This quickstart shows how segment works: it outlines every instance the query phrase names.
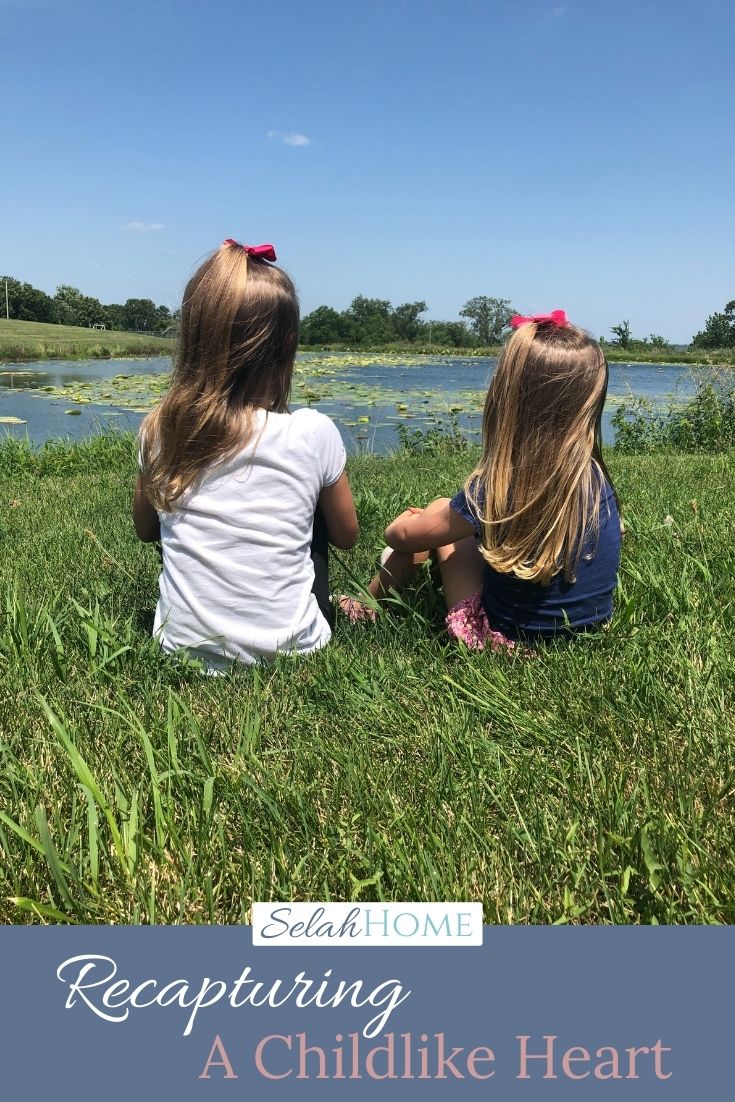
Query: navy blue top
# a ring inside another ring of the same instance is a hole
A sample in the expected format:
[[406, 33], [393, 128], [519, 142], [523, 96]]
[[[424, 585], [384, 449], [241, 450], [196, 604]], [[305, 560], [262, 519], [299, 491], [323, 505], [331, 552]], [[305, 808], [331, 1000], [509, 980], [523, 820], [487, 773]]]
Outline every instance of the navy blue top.
[[[619, 515], [616, 500], [610, 484], [605, 480], [601, 495], [599, 537], [596, 548], [590, 540], [578, 561], [575, 582], [566, 582], [562, 571], [547, 585], [519, 578], [509, 573], [501, 573], [485, 563], [482, 595], [482, 602], [492, 628], [512, 639], [547, 639], [583, 629], [610, 619], [613, 609], [613, 597], [620, 561], [621, 536]], [[463, 489], [451, 499], [450, 507], [475, 527], [480, 538], [483, 531], [476, 513], [470, 509]]]

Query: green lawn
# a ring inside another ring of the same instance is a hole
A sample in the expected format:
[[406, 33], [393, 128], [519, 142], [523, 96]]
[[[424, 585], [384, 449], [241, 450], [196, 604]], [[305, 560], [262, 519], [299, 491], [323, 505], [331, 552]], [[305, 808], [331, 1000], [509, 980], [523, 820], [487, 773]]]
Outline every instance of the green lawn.
[[24, 321], [8, 320], [0, 317], [0, 362], [26, 362], [35, 360], [52, 359], [112, 358], [126, 356], [145, 356], [161, 354], [171, 354], [173, 342], [168, 339], [137, 333], [95, 330], [88, 328]]
[[[735, 922], [735, 721], [733, 717], [735, 457], [611, 456], [628, 528], [617, 614], [610, 631], [546, 650], [534, 659], [466, 653], [444, 640], [435, 598], [425, 580], [409, 603], [371, 625], [339, 624], [333, 643], [315, 656], [210, 680], [159, 653], [149, 637], [158, 565], [155, 549], [136, 542], [129, 517], [134, 468], [130, 438], [96, 439], [82, 445], [57, 445], [35, 454], [10, 441], [0, 451], [0, 915], [5, 922], [67, 919], [85, 923], [245, 921], [252, 899], [483, 900], [486, 922]], [[354, 459], [349, 466], [363, 527], [359, 547], [334, 566], [334, 589], [349, 589], [350, 573], [365, 580], [381, 547], [381, 528], [399, 509], [457, 489], [473, 457], [455, 454]]]

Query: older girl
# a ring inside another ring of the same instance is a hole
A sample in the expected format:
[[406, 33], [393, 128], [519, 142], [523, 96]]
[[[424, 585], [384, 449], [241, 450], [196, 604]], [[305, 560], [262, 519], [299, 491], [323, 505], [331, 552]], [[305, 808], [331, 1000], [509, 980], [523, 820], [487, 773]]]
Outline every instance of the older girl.
[[289, 275], [270, 262], [277, 259], [272, 246], [244, 246], [229, 238], [193, 275], [183, 297], [180, 338], [171, 388], [161, 403], [143, 422], [140, 437], [141, 470], [135, 492], [134, 523], [142, 541], [162, 540], [163, 559], [154, 629], [164, 651], [185, 650], [216, 673], [236, 661], [251, 663], [283, 651], [305, 654], [325, 645], [331, 637], [326, 541], [345, 549], [356, 543], [358, 528], [352, 494], [345, 472], [345, 449], [332, 420], [312, 408], [289, 413], [287, 406], [298, 339], [300, 307]]

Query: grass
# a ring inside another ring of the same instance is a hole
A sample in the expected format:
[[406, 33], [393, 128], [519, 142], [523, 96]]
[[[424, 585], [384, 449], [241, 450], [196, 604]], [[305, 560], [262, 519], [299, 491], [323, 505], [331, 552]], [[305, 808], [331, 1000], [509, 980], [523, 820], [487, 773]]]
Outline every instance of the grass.
[[[339, 623], [331, 646], [306, 660], [281, 659], [270, 667], [242, 669], [223, 679], [205, 679], [184, 662], [163, 658], [149, 635], [159, 566], [154, 548], [136, 542], [129, 517], [133, 467], [131, 438], [110, 436], [35, 450], [9, 439], [0, 450], [0, 918], [6, 922], [246, 922], [252, 899], [483, 900], [487, 922], [735, 923], [735, 720], [733, 716], [735, 458], [731, 455], [611, 457], [628, 527], [617, 613], [610, 631], [546, 650], [536, 659], [470, 654], [447, 644], [435, 597], [425, 578], [411, 598], [371, 626]], [[357, 458], [349, 465], [362, 523], [361, 545], [334, 565], [334, 589], [344, 590], [370, 573], [380, 548], [382, 526], [403, 506], [456, 490], [474, 457], [458, 451]]]
[[735, 366], [735, 348], [715, 349], [693, 349], [683, 350], [675, 349], [665, 350], [653, 348], [648, 349], [638, 344], [632, 348], [626, 349], [605, 344], [604, 352], [608, 362], [620, 362], [632, 364], [643, 364], [652, 363], [670, 365], [688, 364], [695, 366]]
[[[697, 366], [735, 366], [735, 348], [715, 349], [663, 350], [638, 344], [631, 348], [625, 349], [605, 343], [604, 352], [608, 362], [673, 365], [687, 364]], [[343, 342], [326, 345], [303, 345], [300, 350], [304, 352], [351, 352], [359, 354], [389, 353], [394, 354], [405, 353], [417, 355], [438, 355], [456, 358], [498, 357], [502, 350], [502, 345], [462, 347], [450, 347], [418, 341], [414, 342], [398, 342], [382, 345], [356, 345]]]
[[700, 380], [694, 397], [683, 406], [673, 405], [666, 409], [655, 409], [649, 400], [639, 398], [622, 403], [612, 417], [616, 446], [628, 454], [641, 454], [665, 451], [712, 453], [732, 450], [735, 446], [735, 383], [730, 372], [711, 372]]
[[0, 362], [12, 363], [51, 359], [114, 358], [132, 356], [171, 355], [172, 340], [139, 333], [132, 333], [35, 322], [0, 319]]

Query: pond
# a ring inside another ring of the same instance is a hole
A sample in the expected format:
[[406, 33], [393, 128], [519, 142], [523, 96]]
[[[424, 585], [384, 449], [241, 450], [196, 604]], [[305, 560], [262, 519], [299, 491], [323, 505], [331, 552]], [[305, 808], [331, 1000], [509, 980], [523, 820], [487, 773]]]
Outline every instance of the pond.
[[[305, 353], [298, 356], [292, 395], [292, 408], [314, 404], [337, 422], [349, 451], [386, 452], [398, 444], [398, 426], [424, 429], [454, 418], [463, 429], [478, 436], [484, 395], [496, 361], [488, 359], [349, 353]], [[36, 444], [55, 437], [78, 439], [111, 427], [135, 430], [166, 389], [171, 362], [168, 357], [101, 361], [52, 361], [0, 366], [0, 428], [14, 436], [27, 437]], [[613, 443], [612, 415], [621, 402], [642, 396], [660, 406], [683, 402], [696, 391], [696, 381], [703, 369], [677, 365], [611, 363], [610, 380], [602, 431], [606, 443]]]

